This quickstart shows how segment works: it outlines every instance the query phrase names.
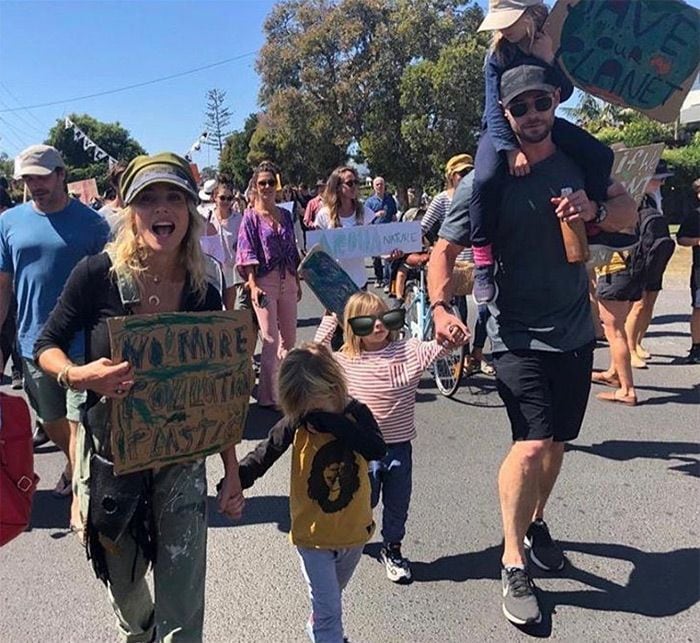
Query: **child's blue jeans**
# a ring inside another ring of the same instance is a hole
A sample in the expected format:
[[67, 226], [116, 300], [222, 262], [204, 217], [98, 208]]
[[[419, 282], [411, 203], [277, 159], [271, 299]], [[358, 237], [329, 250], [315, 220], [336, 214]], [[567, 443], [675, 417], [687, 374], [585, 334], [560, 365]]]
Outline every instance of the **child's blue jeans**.
[[353, 574], [362, 554], [363, 546], [334, 550], [297, 547], [303, 574], [307, 584], [312, 607], [312, 612], [307, 625], [307, 633], [313, 643], [342, 643], [344, 638], [342, 619], [342, 593]]
[[410, 441], [387, 445], [387, 455], [381, 460], [370, 462], [370, 474], [372, 490], [372, 507], [377, 506], [381, 494], [383, 505], [382, 537], [385, 544], [400, 544], [405, 536], [405, 528], [409, 507], [412, 488], [412, 445]]

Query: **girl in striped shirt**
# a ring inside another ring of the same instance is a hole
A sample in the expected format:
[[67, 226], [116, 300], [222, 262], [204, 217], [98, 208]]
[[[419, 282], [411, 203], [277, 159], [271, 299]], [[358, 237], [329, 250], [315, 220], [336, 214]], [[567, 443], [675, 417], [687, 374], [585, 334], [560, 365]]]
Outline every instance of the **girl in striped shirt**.
[[[350, 297], [344, 311], [344, 325], [345, 343], [334, 356], [341, 366], [346, 378], [350, 395], [367, 406], [377, 420], [388, 449], [385, 458], [371, 463], [372, 507], [377, 505], [381, 494], [383, 502], [382, 547], [380, 555], [389, 579], [397, 583], [411, 582], [410, 562], [401, 554], [401, 544], [404, 537], [412, 486], [412, 440], [416, 437], [415, 420], [416, 391], [422, 374], [445, 350], [435, 340], [399, 339], [398, 332], [404, 325], [405, 309], [390, 309], [380, 297], [370, 292], [358, 292]], [[314, 340], [329, 346], [337, 324], [336, 316], [324, 316]]]

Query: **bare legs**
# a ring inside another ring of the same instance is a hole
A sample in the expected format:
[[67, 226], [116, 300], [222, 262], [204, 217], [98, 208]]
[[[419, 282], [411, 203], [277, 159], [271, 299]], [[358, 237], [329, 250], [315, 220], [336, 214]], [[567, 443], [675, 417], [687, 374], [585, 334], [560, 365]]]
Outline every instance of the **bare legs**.
[[610, 349], [611, 363], [605, 374], [609, 379], [617, 376], [620, 382], [620, 389], [616, 392], [616, 396], [623, 397], [636, 397], [633, 381], [630, 352], [627, 335], [625, 331], [625, 322], [632, 304], [628, 301], [601, 300], [599, 302], [600, 316]]
[[642, 346], [642, 341], [651, 321], [655, 304], [658, 297], [658, 291], [649, 291], [645, 290], [641, 300], [633, 303], [625, 325], [630, 353], [632, 366], [638, 368], [643, 368], [647, 365], [644, 360], [648, 359], [650, 355]]
[[532, 521], [543, 516], [544, 508], [560, 472], [564, 451], [564, 444], [547, 439], [520, 441], [513, 444], [499, 471], [498, 483], [504, 533], [504, 549], [502, 562], [505, 566], [522, 565], [526, 563], [523, 541], [528, 528]]

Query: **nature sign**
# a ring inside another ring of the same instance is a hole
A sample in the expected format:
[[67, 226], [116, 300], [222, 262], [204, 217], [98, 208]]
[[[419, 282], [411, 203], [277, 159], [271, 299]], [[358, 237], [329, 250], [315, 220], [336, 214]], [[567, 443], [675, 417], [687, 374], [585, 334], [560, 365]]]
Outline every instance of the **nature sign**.
[[119, 317], [108, 320], [113, 362], [129, 361], [134, 369], [134, 385], [126, 398], [112, 402], [111, 430], [115, 472], [121, 474], [194, 459], [217, 452], [240, 441], [245, 423], [251, 389], [253, 385], [252, 356], [255, 342], [250, 313], [246, 311], [216, 311], [195, 313], [168, 313]]
[[633, 108], [660, 122], [672, 122], [678, 117], [681, 106], [700, 68], [700, 11], [679, 0], [557, 0], [544, 29], [552, 36], [556, 60], [576, 86], [611, 103]]

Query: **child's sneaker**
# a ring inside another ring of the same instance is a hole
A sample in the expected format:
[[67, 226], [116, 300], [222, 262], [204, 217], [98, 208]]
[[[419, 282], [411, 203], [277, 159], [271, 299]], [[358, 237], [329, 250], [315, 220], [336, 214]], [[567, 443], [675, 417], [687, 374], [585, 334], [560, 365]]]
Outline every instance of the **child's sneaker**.
[[474, 273], [473, 298], [477, 304], [490, 304], [496, 297], [497, 291], [494, 276], [494, 264], [487, 264], [489, 265], [475, 266]]
[[410, 583], [412, 576], [409, 561], [401, 555], [401, 550], [400, 545], [387, 545], [382, 548], [380, 554], [380, 560], [384, 563], [388, 579], [395, 583], [402, 584]]

